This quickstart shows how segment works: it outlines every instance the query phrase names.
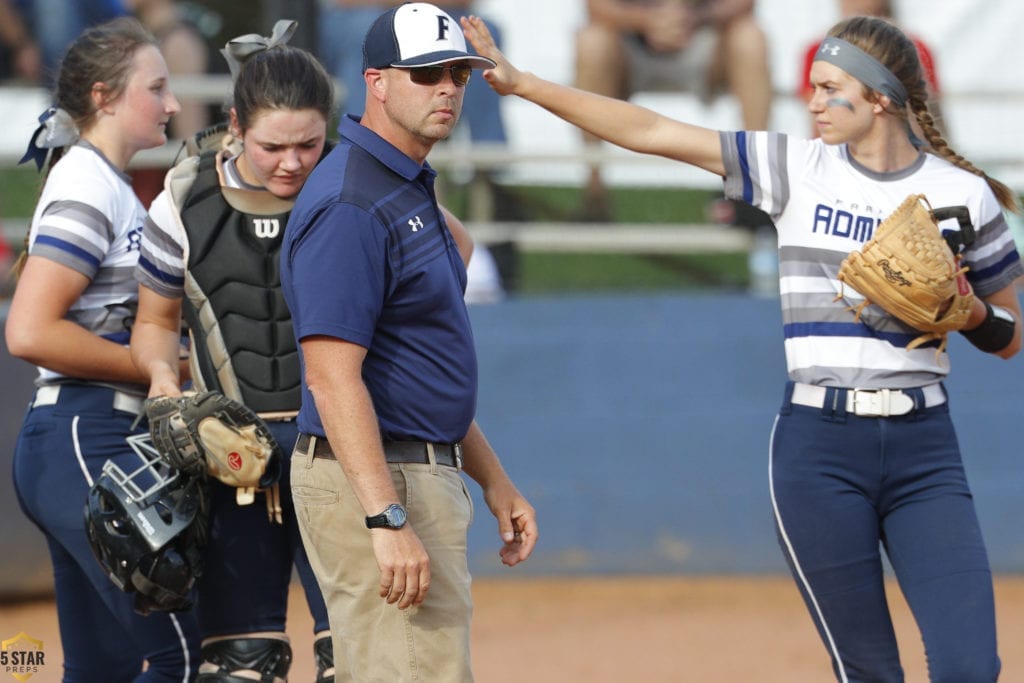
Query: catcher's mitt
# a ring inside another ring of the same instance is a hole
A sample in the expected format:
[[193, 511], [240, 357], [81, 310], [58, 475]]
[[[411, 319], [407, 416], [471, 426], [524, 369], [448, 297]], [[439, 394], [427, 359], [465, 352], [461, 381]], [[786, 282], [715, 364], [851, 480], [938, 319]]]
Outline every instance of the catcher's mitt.
[[[906, 324], [925, 333], [910, 342], [906, 348], [911, 349], [931, 340], [942, 339], [940, 350], [945, 346], [946, 335], [963, 327], [968, 320], [974, 297], [972, 289], [965, 276], [968, 267], [960, 267], [961, 256], [950, 247], [973, 242], [973, 232], [965, 211], [956, 209], [939, 209], [932, 211], [925, 195], [909, 195], [897, 209], [878, 226], [874, 235], [861, 250], [850, 253], [841, 264], [837, 279], [856, 290], [865, 300], [853, 308], [856, 321], [867, 304], [876, 304]], [[944, 238], [938, 227], [936, 215], [960, 218], [962, 232], [950, 241]]]
[[144, 404], [153, 445], [169, 465], [192, 475], [206, 473], [229, 485], [239, 487], [239, 503], [251, 502], [253, 490], [274, 485], [280, 473], [281, 449], [261, 418], [249, 408], [215, 391], [177, 397], [161, 396], [148, 399]]

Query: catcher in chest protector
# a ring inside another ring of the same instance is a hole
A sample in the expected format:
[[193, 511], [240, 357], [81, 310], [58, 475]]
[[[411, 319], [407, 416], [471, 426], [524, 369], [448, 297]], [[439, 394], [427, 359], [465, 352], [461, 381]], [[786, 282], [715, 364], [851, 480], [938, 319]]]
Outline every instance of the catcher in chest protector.
[[[885, 590], [884, 548], [922, 634], [931, 680], [994, 682], [1000, 673], [991, 573], [943, 382], [951, 369], [945, 343], [949, 332], [959, 331], [978, 349], [1008, 360], [1021, 350], [1021, 311], [1014, 282], [1024, 271], [1003, 212], [1018, 210], [1016, 194], [952, 150], [934, 122], [915, 44], [892, 23], [873, 17], [851, 17], [835, 25], [817, 50], [809, 78], [813, 94], [807, 106], [821, 135], [812, 141], [770, 131], [716, 131], [674, 120], [633, 104], [571, 89], [514, 68], [495, 46], [484, 24], [472, 16], [462, 24], [477, 53], [497, 63], [482, 75], [498, 93], [519, 96], [618, 146], [691, 164], [723, 177], [726, 198], [747, 202], [770, 214], [778, 233], [781, 305], [788, 379], [770, 437], [769, 486], [777, 538], [839, 681], [903, 681], [903, 672]], [[925, 140], [911, 139], [911, 116]]]
[[[282, 19], [269, 36], [247, 35], [230, 40], [223, 51], [235, 82], [228, 122], [198, 133], [189, 146], [190, 155], [168, 172], [163, 192], [154, 199], [144, 228], [136, 277], [139, 282], [139, 308], [131, 339], [131, 357], [150, 381], [146, 410], [153, 445], [172, 467], [209, 483], [209, 533], [196, 603], [203, 640], [198, 683], [255, 679], [279, 683], [287, 679], [292, 653], [284, 622], [293, 568], [300, 578], [313, 623], [317, 683], [334, 681], [334, 662], [327, 609], [298, 532], [286, 461], [296, 440], [301, 378], [291, 320], [280, 289], [279, 254], [285, 226], [299, 190], [328, 147], [325, 133], [335, 105], [330, 77], [311, 53], [286, 45], [297, 24]], [[189, 377], [178, 371], [183, 346], [187, 346]], [[263, 493], [268, 513], [255, 500]], [[189, 337], [183, 345], [183, 321]]]

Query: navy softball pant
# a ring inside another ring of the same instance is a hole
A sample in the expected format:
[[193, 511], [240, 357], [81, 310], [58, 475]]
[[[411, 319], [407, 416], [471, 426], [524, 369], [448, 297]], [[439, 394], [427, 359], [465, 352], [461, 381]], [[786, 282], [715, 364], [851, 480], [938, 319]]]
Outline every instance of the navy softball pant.
[[236, 503], [236, 489], [216, 481], [211, 482], [211, 510], [209, 543], [204, 555], [204, 572], [199, 581], [199, 600], [197, 606], [203, 638], [268, 631], [285, 632], [288, 593], [294, 566], [302, 585], [314, 624], [314, 633], [329, 630], [327, 609], [305, 552], [297, 525], [290, 487], [290, 458], [298, 433], [296, 422], [270, 421], [266, 424], [280, 445], [284, 456], [279, 484], [284, 525], [269, 521], [264, 496], [258, 495], [252, 504], [241, 506]]
[[884, 589], [882, 547], [887, 556], [923, 638], [932, 682], [980, 683], [995, 681], [999, 674], [991, 571], [946, 402], [896, 417], [860, 417], [844, 412], [791, 404], [789, 390], [774, 427], [770, 447], [770, 487], [779, 542], [818, 631], [830, 655], [837, 681], [848, 682], [896, 683], [904, 680]]
[[[199, 661], [199, 629], [192, 612], [140, 615], [133, 611], [133, 596], [117, 588], [93, 556], [85, 531], [84, 512], [88, 491], [109, 458], [128, 473], [138, 468], [141, 461], [126, 441], [137, 415], [114, 409], [114, 390], [88, 385], [62, 385], [56, 404], [30, 407], [18, 437], [13, 462], [13, 481], [22, 510], [46, 537], [53, 565], [58, 616], [64, 662], [64, 683], [126, 683], [130, 681], [153, 683], [185, 683], [194, 680]], [[144, 661], [149, 665], [143, 674]]]

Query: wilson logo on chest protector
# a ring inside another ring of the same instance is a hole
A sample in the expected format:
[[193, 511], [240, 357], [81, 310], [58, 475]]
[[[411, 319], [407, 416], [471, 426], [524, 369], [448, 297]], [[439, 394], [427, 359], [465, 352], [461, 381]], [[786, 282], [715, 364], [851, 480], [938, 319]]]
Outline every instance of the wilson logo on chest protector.
[[263, 239], [269, 239], [276, 238], [280, 231], [280, 220], [276, 218], [263, 219], [265, 218], [253, 218], [254, 230], [256, 237]]

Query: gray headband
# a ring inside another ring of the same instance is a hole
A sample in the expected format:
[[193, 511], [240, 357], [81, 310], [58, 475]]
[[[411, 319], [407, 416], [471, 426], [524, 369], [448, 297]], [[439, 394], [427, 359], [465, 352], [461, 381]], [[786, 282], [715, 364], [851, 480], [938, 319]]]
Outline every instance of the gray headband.
[[888, 97], [896, 107], [904, 107], [907, 101], [907, 94], [903, 85], [888, 68], [876, 59], [851, 43], [834, 37], [828, 37], [821, 44], [814, 59], [830, 63], [838, 67], [870, 88]]

